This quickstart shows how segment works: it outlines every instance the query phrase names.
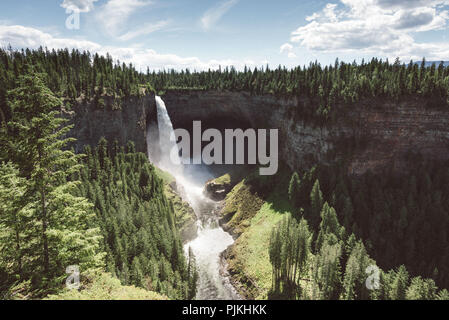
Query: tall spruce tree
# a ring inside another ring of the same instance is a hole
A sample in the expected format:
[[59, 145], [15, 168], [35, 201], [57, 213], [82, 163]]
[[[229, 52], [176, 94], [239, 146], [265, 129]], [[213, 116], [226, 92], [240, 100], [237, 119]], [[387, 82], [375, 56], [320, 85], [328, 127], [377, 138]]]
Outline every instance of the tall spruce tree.
[[300, 181], [299, 176], [297, 172], [294, 172], [291, 178], [289, 185], [288, 193], [289, 197], [291, 203], [294, 208], [299, 208], [300, 206], [300, 198], [299, 194], [300, 188]]
[[26, 179], [19, 176], [18, 170], [10, 163], [0, 165], [0, 227], [2, 231], [0, 235], [0, 273], [6, 274], [7, 278], [5, 282], [8, 283], [12, 280], [22, 281], [32, 270], [32, 266], [25, 262], [33, 258], [33, 251], [35, 243], [31, 240], [36, 232], [35, 225], [31, 222], [32, 208], [25, 200], [26, 184]]
[[60, 115], [62, 103], [44, 84], [43, 75], [31, 72], [27, 75], [20, 77], [17, 83], [16, 88], [8, 92], [8, 103], [12, 113], [11, 117], [2, 133], [7, 135], [7, 143], [4, 147], [9, 158], [17, 164], [20, 176], [26, 179], [26, 189], [27, 199], [34, 210], [32, 218], [35, 225], [40, 231], [36, 236], [40, 249], [38, 255], [38, 264], [34, 274], [39, 274], [44, 279], [52, 279], [64, 276], [67, 265], [76, 264], [85, 269], [102, 265], [102, 255], [98, 253], [100, 240], [99, 229], [93, 227], [93, 220], [94, 216], [91, 204], [85, 199], [73, 195], [78, 182], [67, 180], [79, 170], [78, 160], [74, 153], [64, 149], [72, 139], [64, 138], [71, 127], [63, 126], [66, 121]]

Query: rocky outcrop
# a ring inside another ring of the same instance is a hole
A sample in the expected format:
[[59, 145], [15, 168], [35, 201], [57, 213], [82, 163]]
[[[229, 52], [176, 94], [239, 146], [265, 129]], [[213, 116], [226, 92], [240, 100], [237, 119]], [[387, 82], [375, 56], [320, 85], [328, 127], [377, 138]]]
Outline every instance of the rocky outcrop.
[[204, 194], [209, 198], [215, 201], [220, 201], [225, 199], [227, 193], [230, 191], [228, 186], [222, 184], [218, 184], [211, 180], [206, 183], [204, 190]]
[[228, 173], [218, 178], [207, 181], [205, 186], [203, 192], [205, 196], [215, 201], [220, 201], [224, 200], [226, 196], [232, 189], [235, 184], [231, 178], [231, 174]]

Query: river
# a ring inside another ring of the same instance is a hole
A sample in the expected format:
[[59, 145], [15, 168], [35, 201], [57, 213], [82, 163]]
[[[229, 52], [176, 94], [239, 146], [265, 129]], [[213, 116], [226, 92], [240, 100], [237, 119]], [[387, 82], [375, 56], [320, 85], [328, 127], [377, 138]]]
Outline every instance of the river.
[[229, 278], [220, 272], [221, 267], [220, 258], [221, 253], [234, 243], [233, 237], [219, 226], [218, 217], [216, 213], [218, 204], [204, 196], [203, 188], [207, 180], [213, 177], [206, 166], [193, 165], [187, 166], [176, 164], [181, 159], [172, 159], [180, 156], [175, 152], [170, 152], [177, 149], [173, 127], [164, 102], [160, 97], [156, 96], [157, 113], [160, 150], [161, 150], [160, 159], [156, 165], [174, 176], [178, 186], [182, 187], [183, 191], [181, 195], [190, 205], [194, 210], [197, 217], [198, 231], [197, 237], [183, 246], [186, 253], [190, 247], [195, 255], [199, 275], [196, 300], [238, 300], [240, 297], [230, 282]]

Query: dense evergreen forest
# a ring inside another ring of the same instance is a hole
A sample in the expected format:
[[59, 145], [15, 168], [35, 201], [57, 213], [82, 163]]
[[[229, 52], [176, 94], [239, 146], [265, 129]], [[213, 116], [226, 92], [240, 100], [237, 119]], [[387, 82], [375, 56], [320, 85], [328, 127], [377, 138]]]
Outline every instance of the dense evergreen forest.
[[[344, 174], [341, 166], [319, 166], [303, 173], [301, 177], [297, 172], [292, 175], [287, 191], [295, 213], [286, 217], [278, 227], [273, 230], [270, 243], [270, 260], [273, 266], [272, 298], [353, 299], [380, 299], [385, 300], [420, 299], [449, 299], [447, 289], [439, 290], [437, 286], [448, 288], [449, 240], [447, 233], [449, 226], [449, 169], [447, 165], [417, 161], [409, 176], [399, 176], [386, 172], [375, 176], [369, 173], [359, 177], [350, 177]], [[366, 284], [368, 266], [376, 266], [382, 267], [379, 276], [379, 286], [377, 290], [368, 290]]]
[[133, 142], [127, 143], [126, 152], [115, 143], [109, 145], [105, 139], [101, 139], [98, 146], [94, 151], [87, 147], [83, 166], [75, 180], [81, 180], [77, 195], [88, 199], [95, 204], [95, 209], [104, 241], [104, 250], [107, 254], [106, 259], [106, 270], [117, 276], [125, 286], [129, 284], [164, 294], [174, 299], [193, 299], [195, 295], [196, 273], [193, 256], [189, 255], [189, 262], [185, 258], [179, 233], [175, 225], [175, 215], [172, 203], [165, 197], [163, 182], [156, 174], [154, 168], [143, 153], [135, 153]]
[[65, 138], [70, 127], [65, 125], [66, 120], [59, 116], [62, 103], [44, 83], [42, 74], [32, 72], [27, 75], [19, 76], [15, 88], [7, 93], [7, 104], [11, 112], [8, 120], [2, 122], [0, 137], [0, 292], [5, 299], [19, 294], [29, 298], [39, 298], [62, 289], [68, 265], [78, 265], [82, 274], [95, 269], [105, 269], [119, 278], [124, 285], [130, 284], [158, 292], [175, 299], [192, 299], [195, 295], [197, 274], [193, 256], [189, 255], [188, 262], [184, 257], [180, 235], [175, 225], [173, 206], [164, 195], [163, 184], [144, 154], [136, 153], [132, 143], [128, 144], [126, 151], [115, 143], [110, 145], [103, 138], [96, 149], [86, 148], [86, 155], [76, 155], [65, 147], [74, 139]]
[[100, 108], [106, 107], [103, 99], [105, 95], [114, 97], [117, 101], [111, 108], [120, 108], [120, 99], [127, 96], [142, 94], [145, 89], [162, 94], [165, 90], [176, 89], [246, 91], [255, 94], [272, 94], [284, 97], [293, 96], [307, 97], [311, 102], [299, 106], [294, 115], [299, 119], [313, 119], [322, 123], [334, 119], [355, 102], [369, 98], [383, 98], [397, 99], [409, 95], [425, 97], [428, 107], [448, 106], [449, 90], [449, 67], [442, 64], [427, 66], [425, 59], [420, 63], [401, 63], [398, 59], [393, 63], [375, 58], [368, 62], [350, 64], [337, 61], [332, 66], [322, 66], [316, 62], [307, 66], [288, 69], [280, 67], [271, 70], [268, 66], [261, 68], [246, 68], [241, 71], [230, 68], [200, 72], [189, 70], [177, 71], [173, 70], [140, 72], [131, 64], [127, 65], [113, 60], [109, 54], [105, 57], [76, 50], [49, 50], [45, 49], [16, 51], [10, 48], [0, 50], [0, 105], [7, 118], [9, 112], [6, 103], [6, 92], [14, 87], [18, 77], [28, 72], [31, 65], [36, 72], [45, 74], [45, 83], [57, 96], [65, 99], [65, 104], [69, 105], [77, 99], [95, 100]]

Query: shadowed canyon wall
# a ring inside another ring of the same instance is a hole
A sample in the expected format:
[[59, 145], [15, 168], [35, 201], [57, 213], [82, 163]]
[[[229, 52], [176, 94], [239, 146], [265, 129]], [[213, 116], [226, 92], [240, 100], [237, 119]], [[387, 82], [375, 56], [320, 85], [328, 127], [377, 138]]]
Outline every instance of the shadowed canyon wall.
[[[409, 153], [420, 153], [428, 159], [449, 160], [449, 110], [426, 108], [424, 99], [408, 98], [398, 103], [378, 100], [360, 102], [355, 111], [349, 111], [332, 124], [323, 127], [301, 120], [301, 113], [295, 118], [294, 111], [311, 102], [297, 98], [280, 99], [270, 95], [255, 96], [242, 92], [231, 92], [171, 90], [163, 96], [169, 114], [175, 128], [191, 129], [193, 120], [201, 120], [204, 128], [232, 128], [279, 129], [280, 158], [286, 162], [290, 168], [295, 169], [312, 164], [316, 161], [328, 161], [339, 158], [349, 159], [348, 173], [360, 174], [381, 168], [392, 163], [397, 170], [406, 169], [406, 158]], [[147, 152], [146, 134], [149, 129], [157, 125], [154, 95], [148, 95], [141, 98], [131, 97], [122, 102], [121, 110], [112, 111], [107, 107], [101, 110], [89, 104], [80, 104], [74, 107], [74, 113], [71, 118], [75, 127], [70, 134], [78, 139], [75, 151], [82, 151], [81, 147], [86, 144], [95, 145], [102, 136], [112, 141], [116, 139], [123, 145], [129, 140], [135, 141], [137, 151]], [[352, 146], [351, 152], [346, 152], [348, 146]], [[106, 100], [106, 105], [113, 103]]]
[[[378, 100], [359, 102], [356, 111], [348, 111], [347, 115], [330, 125], [323, 127], [301, 120], [294, 120], [293, 111], [310, 102], [305, 99], [292, 98], [280, 99], [270, 95], [252, 96], [248, 93], [228, 92], [174, 91], [168, 91], [164, 97], [168, 111], [175, 127], [190, 128], [192, 120], [201, 120], [205, 123], [219, 123], [223, 126], [236, 127], [232, 122], [245, 123], [254, 128], [279, 128], [280, 157], [293, 169], [311, 165], [316, 161], [326, 161], [350, 155], [348, 173], [362, 174], [368, 170], [376, 171], [388, 164], [393, 164], [397, 170], [406, 169], [406, 158], [409, 153], [420, 153], [428, 159], [449, 160], [449, 110], [441, 110], [425, 108], [426, 102], [422, 99], [408, 98], [399, 103]], [[345, 155], [343, 151], [349, 144], [354, 144], [353, 150]], [[328, 152], [335, 148], [337, 152]]]

